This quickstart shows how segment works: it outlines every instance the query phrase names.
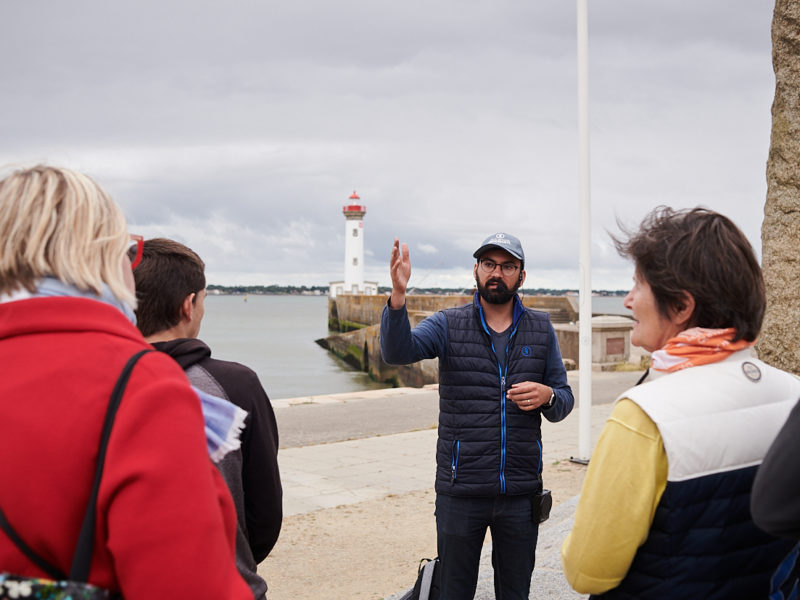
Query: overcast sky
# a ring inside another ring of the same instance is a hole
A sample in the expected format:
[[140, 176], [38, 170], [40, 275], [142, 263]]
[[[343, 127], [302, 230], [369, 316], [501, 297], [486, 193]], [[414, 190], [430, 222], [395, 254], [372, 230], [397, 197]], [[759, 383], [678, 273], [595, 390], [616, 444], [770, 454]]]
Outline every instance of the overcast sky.
[[[28, 0], [0, 2], [0, 164], [27, 165], [43, 162], [75, 168], [92, 176], [123, 206], [131, 232], [176, 238], [196, 250], [206, 262], [209, 284], [323, 284], [344, 277], [344, 205], [355, 188], [365, 205], [366, 278], [389, 286], [388, 257], [394, 235], [411, 246], [412, 286], [472, 287], [472, 253], [490, 232], [507, 231], [521, 237], [527, 257], [527, 287], [578, 288], [579, 228], [576, 32], [576, 2], [564, 0], [407, 0], [150, 1], [129, 2]], [[745, 231], [759, 255], [774, 84], [770, 32], [773, 3], [763, 0], [589, 0], [592, 250], [592, 288], [628, 289], [633, 269], [611, 249], [608, 232], [617, 232], [616, 219], [633, 226], [655, 205], [708, 207], [727, 214]]]

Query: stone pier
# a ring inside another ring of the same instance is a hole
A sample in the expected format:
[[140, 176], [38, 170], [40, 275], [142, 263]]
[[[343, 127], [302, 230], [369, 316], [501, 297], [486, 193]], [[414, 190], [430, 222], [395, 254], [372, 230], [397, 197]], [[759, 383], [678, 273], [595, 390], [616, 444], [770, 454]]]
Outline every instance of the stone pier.
[[[339, 356], [353, 366], [368, 373], [374, 380], [404, 387], [417, 387], [438, 382], [438, 359], [428, 359], [410, 365], [394, 366], [383, 362], [380, 351], [380, 317], [387, 300], [385, 295], [357, 295], [347, 294], [329, 298], [329, 328], [333, 333], [326, 338], [316, 340], [318, 344]], [[578, 315], [576, 298], [564, 296], [527, 296], [522, 298], [525, 306], [548, 313], [554, 326], [563, 358], [568, 369], [578, 368]], [[633, 320], [620, 316], [597, 316], [592, 319], [593, 339], [593, 369], [609, 369], [617, 364], [628, 361], [630, 354], [630, 332]], [[412, 328], [423, 319], [436, 311], [469, 303], [473, 297], [465, 295], [407, 295], [406, 302]]]

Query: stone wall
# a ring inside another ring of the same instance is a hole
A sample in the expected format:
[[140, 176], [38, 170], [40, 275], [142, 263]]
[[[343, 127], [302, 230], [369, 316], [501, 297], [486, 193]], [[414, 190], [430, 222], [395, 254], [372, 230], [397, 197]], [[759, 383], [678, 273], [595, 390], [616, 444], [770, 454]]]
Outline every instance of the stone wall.
[[[383, 361], [380, 350], [380, 324], [375, 324], [347, 332], [333, 335], [316, 342], [343, 359], [349, 364], [368, 373], [374, 380], [388, 383], [400, 387], [418, 387], [438, 381], [438, 359], [428, 359], [409, 365], [389, 365]], [[412, 327], [431, 313], [413, 310], [408, 316]]]
[[633, 324], [632, 319], [622, 316], [594, 316], [592, 320], [592, 357], [593, 367], [603, 369], [622, 362], [627, 362], [631, 354], [630, 337]]
[[[322, 346], [338, 355], [351, 365], [370, 374], [373, 379], [399, 386], [419, 387], [438, 382], [438, 359], [425, 360], [409, 365], [394, 366], [386, 364], [382, 359], [380, 351], [380, 315], [386, 302], [386, 296], [337, 296], [335, 303], [329, 300], [330, 320], [334, 310], [340, 322], [349, 323], [356, 328], [316, 341]], [[624, 317], [594, 317], [593, 322], [593, 343], [598, 347], [592, 351], [599, 368], [609, 361], [624, 362], [628, 358], [631, 321]], [[412, 328], [433, 312], [452, 306], [460, 306], [471, 299], [467, 296], [408, 296], [409, 320]], [[578, 367], [579, 343], [579, 331], [577, 325], [570, 323], [553, 323], [563, 360], [569, 369]], [[545, 306], [555, 311], [559, 309], [558, 303], [549, 302], [553, 297], [528, 297], [526, 306], [540, 298], [551, 303]], [[622, 338], [622, 354], [610, 354], [604, 350], [618, 351], [619, 338]], [[364, 323], [374, 320], [371, 324]]]
[[577, 324], [559, 324], [557, 323], [553, 325], [557, 338], [562, 357], [568, 369], [578, 367], [579, 345], [579, 328]]
[[[333, 331], [348, 331], [362, 327], [379, 323], [382, 311], [387, 301], [387, 295], [352, 295], [348, 294], [329, 299], [329, 328]], [[522, 298], [524, 306], [550, 313], [553, 323], [576, 322], [578, 317], [575, 299], [562, 296], [526, 296]], [[442, 309], [461, 306], [472, 301], [472, 296], [466, 295], [409, 295], [405, 298], [408, 311], [422, 311], [431, 313]]]
[[772, 23], [773, 65], [776, 81], [776, 87], [772, 111], [771, 141], [767, 166], [767, 195], [762, 226], [762, 259], [767, 295], [767, 309], [758, 346], [760, 358], [773, 365], [800, 375], [800, 239], [800, 110], [800, 4], [794, 0], [777, 0]]

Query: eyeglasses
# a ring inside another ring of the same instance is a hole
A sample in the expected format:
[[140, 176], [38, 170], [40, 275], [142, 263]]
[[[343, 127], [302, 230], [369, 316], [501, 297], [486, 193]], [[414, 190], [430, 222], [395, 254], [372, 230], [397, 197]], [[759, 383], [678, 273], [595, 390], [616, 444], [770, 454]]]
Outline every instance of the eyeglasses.
[[129, 257], [131, 255], [131, 251], [135, 248], [136, 251], [135, 256], [131, 261], [131, 270], [135, 269], [140, 263], [142, 259], [143, 251], [143, 236], [134, 234], [130, 234], [130, 244], [128, 252]]
[[497, 263], [489, 259], [483, 259], [478, 262], [483, 273], [490, 274], [494, 271], [496, 267], [500, 267], [503, 275], [510, 276], [514, 274], [520, 267], [512, 263]]

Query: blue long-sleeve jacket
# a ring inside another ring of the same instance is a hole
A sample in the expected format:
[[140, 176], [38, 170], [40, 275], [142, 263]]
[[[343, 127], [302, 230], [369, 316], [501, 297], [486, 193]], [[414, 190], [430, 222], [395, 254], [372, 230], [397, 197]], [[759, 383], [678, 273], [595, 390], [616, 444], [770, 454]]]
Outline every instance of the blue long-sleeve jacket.
[[[517, 297], [514, 301], [513, 319], [504, 366], [499, 363], [477, 294], [472, 304], [435, 313], [411, 331], [405, 307], [395, 310], [385, 307], [381, 323], [381, 347], [383, 358], [389, 364], [406, 364], [426, 358], [439, 357], [440, 407], [436, 486], [437, 492], [455, 495], [481, 496], [534, 493], [541, 485], [541, 415], [553, 422], [560, 421], [570, 413], [574, 405], [574, 398], [568, 384], [555, 333], [546, 313], [524, 308]], [[556, 395], [552, 408], [525, 412], [504, 397], [511, 384], [523, 381], [535, 381], [551, 387]]]

